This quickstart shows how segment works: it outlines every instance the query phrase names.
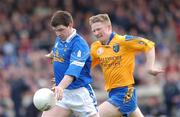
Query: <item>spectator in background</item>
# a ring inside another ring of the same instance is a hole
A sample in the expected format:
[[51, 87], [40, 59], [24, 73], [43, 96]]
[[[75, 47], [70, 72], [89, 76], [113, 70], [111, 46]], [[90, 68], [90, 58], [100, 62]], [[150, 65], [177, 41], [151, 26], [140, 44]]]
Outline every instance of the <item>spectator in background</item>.
[[7, 117], [7, 116], [4, 111], [5, 111], [2, 105], [0, 105], [0, 117]]
[[14, 103], [15, 111], [15, 117], [22, 117], [21, 108], [22, 110], [23, 104], [22, 106], [23, 95], [28, 89], [29, 91], [29, 86], [26, 84], [22, 78], [17, 78], [19, 79], [15, 79], [11, 81], [12, 85], [11, 83], [11, 96]]
[[166, 111], [168, 116], [170, 117], [175, 116], [173, 113], [174, 108], [177, 112], [179, 110], [176, 110], [180, 107], [178, 107], [180, 103], [180, 94], [179, 79], [180, 75], [179, 77], [179, 71], [178, 73], [179, 69], [178, 64], [177, 65], [178, 56], [174, 55], [172, 55], [172, 57], [168, 60], [169, 62], [167, 63], [169, 63], [166, 68], [166, 82], [163, 88], [164, 99], [166, 106]]

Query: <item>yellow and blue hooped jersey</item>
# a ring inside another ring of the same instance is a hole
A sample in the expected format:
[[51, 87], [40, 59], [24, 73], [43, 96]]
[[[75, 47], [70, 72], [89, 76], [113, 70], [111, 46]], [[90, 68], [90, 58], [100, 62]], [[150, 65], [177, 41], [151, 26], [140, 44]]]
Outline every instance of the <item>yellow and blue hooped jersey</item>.
[[135, 63], [135, 55], [140, 52], [146, 52], [150, 50], [150, 49], [154, 47], [154, 43], [151, 41], [140, 37], [127, 35], [122, 36], [117, 34], [113, 32], [110, 37], [109, 41], [106, 45], [102, 45], [100, 41], [98, 41], [94, 42], [91, 46], [92, 67], [96, 66], [98, 63], [101, 67], [104, 75], [105, 81], [105, 88], [108, 92], [109, 91], [114, 88], [126, 86], [133, 84], [134, 84], [134, 80], [133, 75]]
[[91, 63], [90, 52], [88, 44], [86, 42], [80, 35], [76, 34], [73, 36], [72, 36], [70, 40], [66, 41], [62, 41], [60, 37], [56, 37], [55, 43], [53, 49], [53, 68], [54, 72], [55, 80], [56, 85], [58, 85], [65, 75], [69, 75], [74, 77], [74, 81], [66, 88], [69, 89], [73, 89], [81, 87], [86, 85], [92, 82], [92, 79], [90, 75], [90, 69]]

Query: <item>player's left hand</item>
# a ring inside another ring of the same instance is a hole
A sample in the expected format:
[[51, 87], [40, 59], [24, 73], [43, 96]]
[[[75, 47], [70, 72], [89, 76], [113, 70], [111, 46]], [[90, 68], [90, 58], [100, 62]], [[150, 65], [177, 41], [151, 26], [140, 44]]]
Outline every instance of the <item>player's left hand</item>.
[[60, 86], [57, 86], [53, 87], [55, 94], [56, 99], [58, 100], [62, 100], [63, 96], [63, 92], [64, 92], [63, 88], [60, 87]]
[[156, 76], [160, 73], [164, 73], [164, 70], [160, 69], [151, 69], [147, 71], [149, 72], [148, 73], [151, 75]]

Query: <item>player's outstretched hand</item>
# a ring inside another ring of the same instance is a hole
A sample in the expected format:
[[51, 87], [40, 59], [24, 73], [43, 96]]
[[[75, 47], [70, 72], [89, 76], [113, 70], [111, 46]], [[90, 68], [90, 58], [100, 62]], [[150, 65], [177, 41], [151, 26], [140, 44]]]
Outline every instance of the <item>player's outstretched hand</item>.
[[46, 53], [45, 57], [48, 58], [49, 63], [52, 64], [53, 62], [53, 53], [51, 52], [47, 54]]
[[160, 73], [164, 73], [164, 70], [160, 69], [151, 69], [147, 71], [149, 72], [148, 73], [151, 75], [156, 76]]
[[46, 58], [52, 59], [53, 57], [52, 53], [48, 53], [50, 54], [46, 54], [45, 57], [48, 57]]

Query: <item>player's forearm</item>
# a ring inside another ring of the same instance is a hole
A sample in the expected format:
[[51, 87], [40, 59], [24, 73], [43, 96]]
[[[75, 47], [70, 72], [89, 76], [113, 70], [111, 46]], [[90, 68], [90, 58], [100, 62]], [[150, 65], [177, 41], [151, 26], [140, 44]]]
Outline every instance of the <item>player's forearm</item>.
[[148, 70], [148, 71], [152, 69], [154, 65], [155, 59], [155, 50], [154, 46], [151, 50], [146, 53], [146, 70]]
[[61, 82], [60, 82], [58, 86], [62, 88], [63, 89], [67, 88], [72, 82], [74, 78], [72, 76], [66, 75], [65, 75]]

